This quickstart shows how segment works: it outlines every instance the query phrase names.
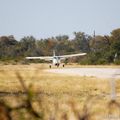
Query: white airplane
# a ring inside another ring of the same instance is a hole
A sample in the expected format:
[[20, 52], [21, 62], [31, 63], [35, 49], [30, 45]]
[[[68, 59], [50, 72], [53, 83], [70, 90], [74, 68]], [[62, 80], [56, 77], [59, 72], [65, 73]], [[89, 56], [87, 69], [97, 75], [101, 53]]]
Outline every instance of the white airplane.
[[[57, 56], [55, 55], [55, 51], [53, 51], [53, 56], [47, 56], [33, 57], [27, 57], [25, 58], [30, 60], [35, 59], [39, 59], [47, 61], [52, 61], [52, 64], [55, 66], [59, 67], [60, 63], [61, 65], [61, 60], [66, 60], [64, 59], [78, 56], [84, 56], [87, 54], [85, 53], [73, 54], [69, 55], [65, 55]], [[52, 66], [50, 63], [49, 67], [51, 68]], [[63, 66], [64, 68], [64, 63]]]

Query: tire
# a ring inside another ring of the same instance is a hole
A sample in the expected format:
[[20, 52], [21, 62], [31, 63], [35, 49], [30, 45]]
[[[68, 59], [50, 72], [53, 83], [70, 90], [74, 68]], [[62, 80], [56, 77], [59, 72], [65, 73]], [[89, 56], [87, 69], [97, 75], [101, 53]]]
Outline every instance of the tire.
[[59, 64], [57, 64], [57, 67], [59, 67]]

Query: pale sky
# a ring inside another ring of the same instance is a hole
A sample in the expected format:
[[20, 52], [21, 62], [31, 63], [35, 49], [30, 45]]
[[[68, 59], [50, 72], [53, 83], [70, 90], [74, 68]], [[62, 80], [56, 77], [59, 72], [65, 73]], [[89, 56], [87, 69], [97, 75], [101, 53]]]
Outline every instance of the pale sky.
[[85, 32], [87, 34], [88, 34], [92, 35], [94, 30], [96, 31], [96, 34], [104, 35], [106, 34], [110, 34], [110, 33], [113, 29], [120, 28], [120, 0], [0, 0], [0, 36], [5, 35], [14, 35], [18, 40], [23, 37], [26, 36], [32, 35], [36, 38], [40, 39], [41, 38], [46, 38], [59, 35], [67, 35], [72, 36], [74, 31], [78, 32], [79, 31]]

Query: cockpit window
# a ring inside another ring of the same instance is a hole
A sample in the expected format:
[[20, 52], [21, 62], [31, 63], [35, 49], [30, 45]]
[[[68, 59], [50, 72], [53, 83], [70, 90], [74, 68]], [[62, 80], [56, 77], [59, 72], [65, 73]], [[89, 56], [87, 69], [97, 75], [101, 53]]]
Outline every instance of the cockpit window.
[[60, 59], [60, 57], [54, 57], [54, 59]]

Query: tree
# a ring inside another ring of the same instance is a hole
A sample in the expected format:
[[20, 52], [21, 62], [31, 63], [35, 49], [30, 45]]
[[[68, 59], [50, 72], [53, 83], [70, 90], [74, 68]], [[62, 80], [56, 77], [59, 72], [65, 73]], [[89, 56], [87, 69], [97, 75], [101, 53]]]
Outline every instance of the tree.
[[75, 43], [75, 47], [76, 47], [78, 51], [89, 52], [90, 51], [89, 42], [89, 37], [87, 34], [86, 36], [84, 32], [74, 32], [75, 38], [74, 39]]
[[111, 38], [113, 42], [116, 41], [120, 41], [120, 28], [116, 29], [111, 32]]
[[26, 57], [26, 55], [32, 56], [35, 55], [33, 53], [36, 47], [36, 42], [35, 44], [36, 39], [32, 36], [28, 36], [23, 38], [20, 40], [21, 49], [21, 53], [22, 51]]

